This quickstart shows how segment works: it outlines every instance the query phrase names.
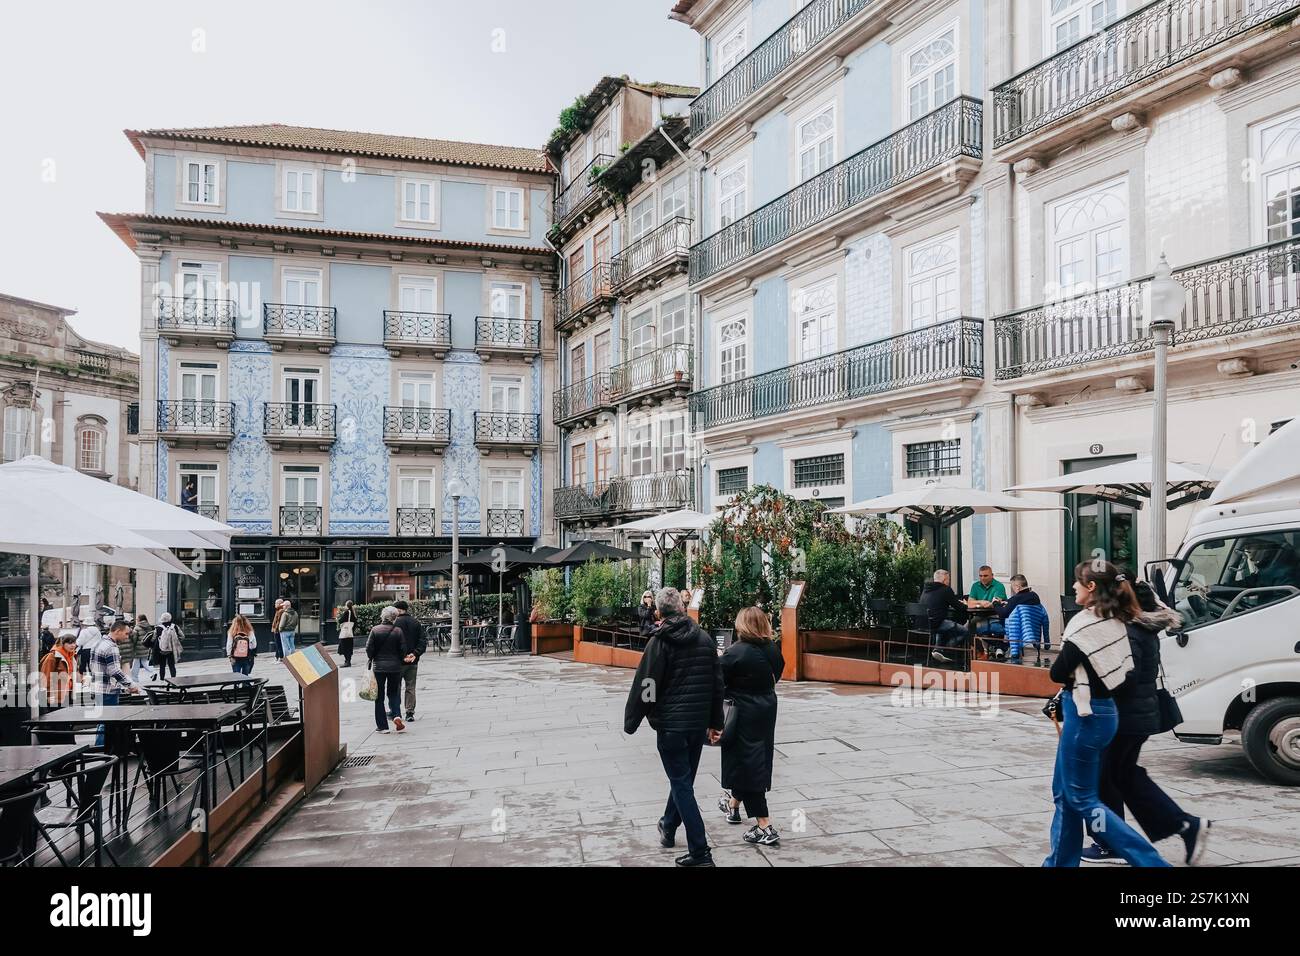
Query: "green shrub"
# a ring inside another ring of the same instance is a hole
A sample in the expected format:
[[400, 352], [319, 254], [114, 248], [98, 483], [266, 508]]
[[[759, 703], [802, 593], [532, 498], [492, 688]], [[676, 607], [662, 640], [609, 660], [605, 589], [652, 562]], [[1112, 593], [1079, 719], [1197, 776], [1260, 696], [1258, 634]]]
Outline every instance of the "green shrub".
[[[380, 622], [380, 616], [384, 608], [390, 605], [392, 601], [385, 601], [362, 604], [354, 604], [353, 610], [357, 613], [357, 622], [355, 630], [357, 636], [368, 634], [369, 630]], [[408, 609], [411, 614], [418, 619], [425, 618], [433, 612], [433, 604], [427, 601], [417, 600], [410, 600]]]
[[555, 620], [567, 619], [570, 613], [570, 600], [562, 568], [538, 568], [529, 573], [529, 586], [535, 603], [545, 618]]

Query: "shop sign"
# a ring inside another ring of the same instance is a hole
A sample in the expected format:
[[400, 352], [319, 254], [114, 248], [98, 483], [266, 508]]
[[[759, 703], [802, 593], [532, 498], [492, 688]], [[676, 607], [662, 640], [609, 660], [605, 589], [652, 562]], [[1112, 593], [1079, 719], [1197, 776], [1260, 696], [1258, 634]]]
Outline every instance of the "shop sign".
[[442, 552], [436, 552], [431, 549], [372, 548], [368, 550], [367, 557], [368, 561], [373, 563], [390, 562], [430, 562], [442, 556]]
[[278, 560], [283, 561], [317, 561], [321, 560], [321, 548], [278, 548]]

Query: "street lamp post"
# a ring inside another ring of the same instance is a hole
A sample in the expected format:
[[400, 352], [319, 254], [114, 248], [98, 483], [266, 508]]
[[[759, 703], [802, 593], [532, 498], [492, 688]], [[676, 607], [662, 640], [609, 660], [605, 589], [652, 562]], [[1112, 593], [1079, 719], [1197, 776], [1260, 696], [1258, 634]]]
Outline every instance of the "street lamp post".
[[1151, 504], [1151, 552], [1149, 560], [1158, 561], [1163, 560], [1166, 550], [1166, 509], [1168, 444], [1167, 435], [1167, 354], [1175, 321], [1183, 312], [1186, 292], [1183, 286], [1174, 279], [1166, 256], [1162, 253], [1151, 283], [1149, 324], [1153, 336], [1155, 353]]
[[447, 492], [452, 501], [452, 522], [451, 603], [451, 645], [447, 656], [457, 658], [464, 657], [460, 641], [459, 572], [459, 500], [464, 492], [463, 485], [458, 479], [452, 478], [447, 484]]

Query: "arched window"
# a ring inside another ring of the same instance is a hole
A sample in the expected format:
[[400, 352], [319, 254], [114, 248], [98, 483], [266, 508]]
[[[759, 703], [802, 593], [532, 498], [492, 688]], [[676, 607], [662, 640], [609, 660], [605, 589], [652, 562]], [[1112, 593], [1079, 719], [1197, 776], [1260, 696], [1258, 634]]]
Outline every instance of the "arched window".
[[101, 417], [96, 415], [86, 415], [78, 419], [75, 436], [76, 444], [76, 467], [83, 472], [102, 474], [106, 472], [105, 452], [107, 435], [107, 421]]

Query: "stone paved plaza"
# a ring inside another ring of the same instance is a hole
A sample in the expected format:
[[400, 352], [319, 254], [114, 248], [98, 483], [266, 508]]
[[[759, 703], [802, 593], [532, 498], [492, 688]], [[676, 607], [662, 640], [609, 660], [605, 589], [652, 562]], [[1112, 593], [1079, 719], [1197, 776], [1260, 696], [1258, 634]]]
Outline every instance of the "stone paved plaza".
[[[418, 718], [404, 734], [374, 734], [372, 704], [354, 698], [364, 668], [343, 669], [343, 737], [351, 757], [371, 756], [369, 765], [337, 771], [246, 859], [247, 866], [669, 865], [678, 852], [659, 848], [654, 827], [668, 791], [648, 725], [630, 738], [621, 732], [624, 697], [633, 673], [552, 658], [472, 658], [460, 661], [429, 655], [421, 665]], [[743, 826], [728, 826], [717, 812], [719, 753], [706, 747], [696, 789], [719, 866], [831, 865], [1038, 865], [1047, 851], [1054, 731], [1035, 700], [1003, 698], [994, 712], [986, 698], [973, 706], [904, 706], [891, 689], [781, 683], [772, 815], [783, 839], [780, 848], [756, 849], [742, 843]], [[1183, 745], [1169, 737], [1148, 743], [1146, 766], [1188, 810], [1216, 821], [1205, 865], [1300, 864], [1300, 791], [1261, 782], [1236, 744], [1214, 747]], [[256, 664], [262, 677], [284, 670], [267, 656]], [[1181, 863], [1181, 842], [1160, 844], [1171, 862]], [[196, 662], [184, 670], [212, 670], [216, 662]]]

